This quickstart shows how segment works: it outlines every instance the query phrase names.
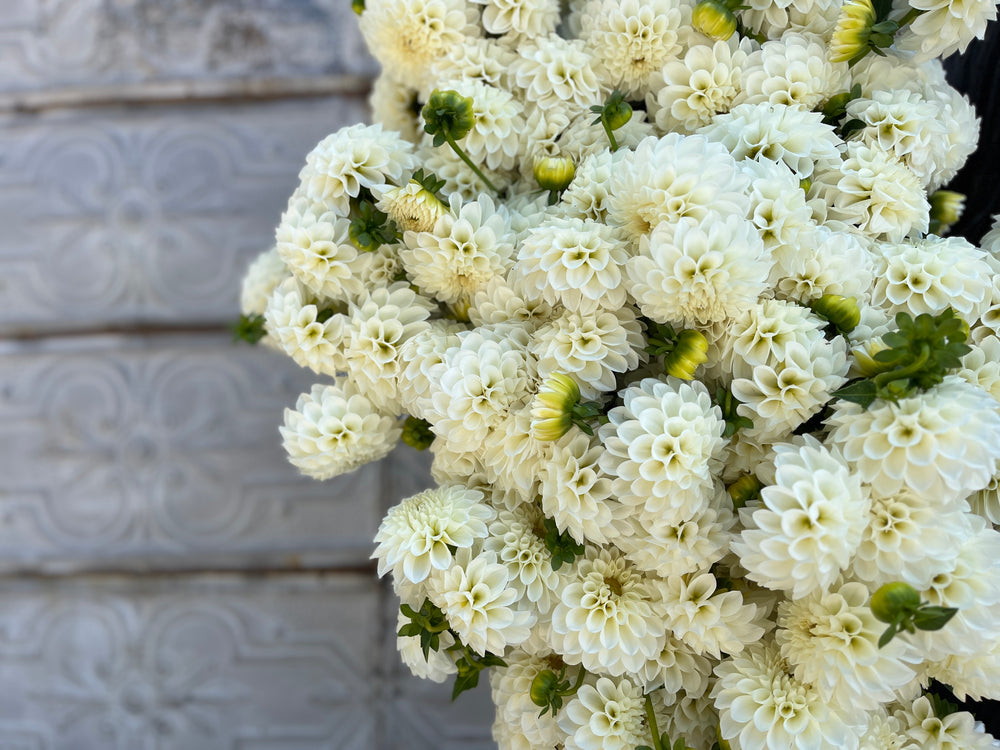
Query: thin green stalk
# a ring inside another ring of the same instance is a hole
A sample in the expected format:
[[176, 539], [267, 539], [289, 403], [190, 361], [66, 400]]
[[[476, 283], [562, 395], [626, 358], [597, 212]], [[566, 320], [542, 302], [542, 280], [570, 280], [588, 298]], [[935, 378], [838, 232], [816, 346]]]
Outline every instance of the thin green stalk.
[[872, 379], [876, 387], [881, 387], [892, 381], [910, 377], [912, 375], [919, 373], [930, 358], [930, 347], [926, 343], [921, 346], [920, 355], [918, 359], [906, 367], [896, 370], [891, 370], [880, 373]]
[[494, 194], [500, 194], [497, 188], [470, 159], [449, 132], [444, 131], [443, 134], [447, 142], [455, 152], [476, 174]]
[[612, 152], [617, 151], [619, 147], [618, 143], [613, 134], [613, 132], [606, 118], [602, 116], [601, 122], [605, 130], [610, 142]]
[[645, 711], [648, 725], [652, 735], [652, 743], [653, 750], [665, 750], [662, 745], [653, 707], [651, 693], [647, 693], [645, 697]]

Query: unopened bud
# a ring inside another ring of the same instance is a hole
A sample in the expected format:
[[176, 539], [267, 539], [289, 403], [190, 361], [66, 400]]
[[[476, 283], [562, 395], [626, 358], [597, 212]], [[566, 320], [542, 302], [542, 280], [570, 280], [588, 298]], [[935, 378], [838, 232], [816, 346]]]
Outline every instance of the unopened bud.
[[714, 39], [725, 41], [729, 39], [737, 29], [737, 20], [732, 11], [724, 4], [715, 0], [700, 0], [693, 10], [692, 20], [694, 27], [701, 33]]
[[536, 157], [534, 162], [533, 173], [536, 181], [541, 188], [552, 191], [560, 191], [565, 189], [575, 177], [575, 166], [573, 160], [567, 157], [547, 156]]
[[558, 372], [550, 374], [535, 397], [531, 407], [531, 428], [533, 436], [540, 441], [555, 441], [568, 432], [572, 424], [573, 409], [580, 401], [580, 393], [579, 386], [570, 376]]
[[809, 307], [818, 315], [827, 321], [836, 328], [839, 333], [846, 334], [854, 330], [860, 322], [861, 315], [857, 300], [853, 297], [845, 297], [833, 294], [827, 294], [810, 302]]
[[665, 368], [668, 374], [683, 380], [690, 380], [694, 379], [696, 368], [707, 360], [708, 341], [704, 335], [698, 331], [691, 329], [685, 329], [678, 334], [674, 349], [665, 358]]

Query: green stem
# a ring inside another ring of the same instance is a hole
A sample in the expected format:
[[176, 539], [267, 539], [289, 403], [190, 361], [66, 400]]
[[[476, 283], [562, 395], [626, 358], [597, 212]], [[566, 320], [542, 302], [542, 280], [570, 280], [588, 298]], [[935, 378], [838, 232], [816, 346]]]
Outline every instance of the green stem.
[[577, 679], [575, 683], [572, 687], [570, 692], [566, 694], [567, 696], [574, 695], [577, 693], [583, 682], [586, 674], [586, 670], [581, 666], [579, 670]]
[[619, 146], [613, 134], [613, 132], [605, 116], [602, 115], [601, 121], [603, 128], [604, 128], [610, 143], [612, 152], [617, 151]]
[[652, 735], [653, 750], [664, 750], [660, 737], [653, 707], [651, 693], [647, 693], [645, 697], [645, 711], [648, 725]]
[[916, 8], [912, 8], [897, 22], [900, 29], [910, 23], [926, 11]]
[[442, 132], [447, 142], [458, 156], [467, 164], [484, 183], [494, 194], [499, 194], [499, 190], [493, 184], [471, 160], [448, 132]]
[[917, 360], [905, 367], [900, 369], [891, 370], [880, 373], [873, 378], [873, 382], [878, 389], [890, 382], [908, 377], [919, 372], [930, 358], [930, 346], [924, 342], [921, 347], [920, 355]]

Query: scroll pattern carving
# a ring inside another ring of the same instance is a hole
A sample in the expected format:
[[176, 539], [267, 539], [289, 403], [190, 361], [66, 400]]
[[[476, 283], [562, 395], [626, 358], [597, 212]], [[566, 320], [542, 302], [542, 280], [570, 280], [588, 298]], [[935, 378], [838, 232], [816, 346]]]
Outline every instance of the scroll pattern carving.
[[0, 435], [4, 444], [5, 490], [0, 497], [0, 565], [14, 566], [35, 560], [74, 560], [107, 566], [120, 557], [166, 556], [161, 565], [210, 565], [222, 555], [298, 555], [297, 563], [366, 562], [380, 515], [380, 469], [373, 465], [324, 484], [298, 475], [285, 459], [277, 429], [283, 408], [294, 404], [298, 394], [308, 389], [314, 377], [273, 352], [236, 347], [222, 335], [196, 339], [108, 339], [102, 349], [81, 352], [64, 345], [61, 351], [0, 356]]
[[0, 330], [61, 329], [147, 322], [228, 321], [236, 316], [239, 281], [252, 256], [267, 248], [307, 152], [326, 134], [345, 124], [365, 119], [364, 103], [358, 99], [336, 98], [239, 107], [195, 106], [137, 113], [133, 111], [55, 113], [42, 117], [16, 117], [0, 125], [0, 218], [4, 231], [0, 246]]

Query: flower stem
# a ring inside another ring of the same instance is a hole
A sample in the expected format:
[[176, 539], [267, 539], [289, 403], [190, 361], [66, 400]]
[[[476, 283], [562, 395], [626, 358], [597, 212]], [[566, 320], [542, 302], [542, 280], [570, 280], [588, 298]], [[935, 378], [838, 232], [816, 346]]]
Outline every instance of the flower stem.
[[470, 159], [449, 132], [442, 131], [446, 141], [457, 155], [467, 164], [484, 183], [494, 194], [499, 194], [499, 190], [493, 184], [483, 173]]
[[601, 121], [603, 128], [604, 128], [610, 143], [612, 152], [617, 151], [619, 146], [616, 139], [613, 134], [613, 130], [605, 117], [602, 116]]
[[927, 343], [921, 345], [921, 350], [918, 359], [906, 367], [894, 370], [891, 370], [880, 373], [872, 379], [876, 387], [881, 387], [893, 381], [910, 377], [912, 375], [919, 373], [930, 358], [930, 347]]
[[647, 693], [645, 697], [645, 710], [647, 721], [652, 737], [652, 743], [653, 750], [664, 750], [660, 737], [653, 707], [651, 693]]

